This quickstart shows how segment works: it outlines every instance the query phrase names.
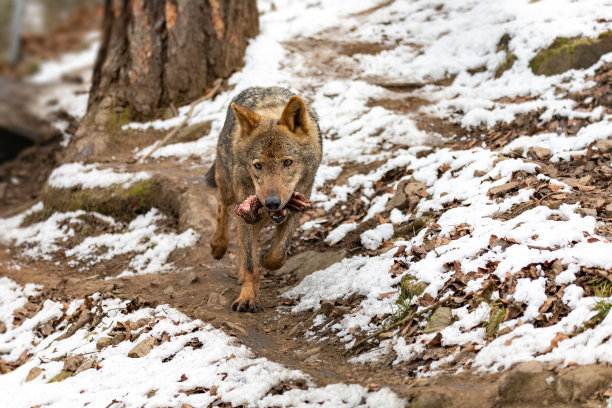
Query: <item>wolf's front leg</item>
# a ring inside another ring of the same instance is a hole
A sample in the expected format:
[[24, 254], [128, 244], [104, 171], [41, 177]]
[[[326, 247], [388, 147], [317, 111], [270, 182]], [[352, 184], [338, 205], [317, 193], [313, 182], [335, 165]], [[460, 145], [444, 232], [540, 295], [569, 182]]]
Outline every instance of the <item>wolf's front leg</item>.
[[243, 220], [239, 218], [238, 225], [238, 230], [240, 251], [241, 255], [240, 259], [239, 282], [241, 281], [242, 285], [241, 291], [239, 296], [232, 305], [233, 311], [246, 312], [256, 312], [261, 310], [261, 306], [259, 296], [260, 278], [256, 260], [257, 258], [257, 244], [259, 233], [265, 222], [260, 222], [253, 225], [248, 224]]
[[264, 255], [262, 259], [262, 266], [270, 270], [276, 270], [283, 266], [286, 261], [289, 245], [294, 232], [299, 222], [300, 214], [291, 212], [284, 223], [276, 227], [274, 242], [269, 252]]

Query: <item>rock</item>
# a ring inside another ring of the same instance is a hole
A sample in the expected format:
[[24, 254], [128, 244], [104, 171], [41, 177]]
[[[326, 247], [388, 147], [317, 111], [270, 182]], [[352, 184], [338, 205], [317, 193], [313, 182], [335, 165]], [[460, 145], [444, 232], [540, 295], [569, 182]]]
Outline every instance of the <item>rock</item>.
[[85, 358], [81, 355], [68, 355], [64, 361], [63, 369], [69, 371], [75, 372], [82, 363], [84, 362]]
[[439, 331], [450, 325], [452, 318], [452, 313], [450, 307], [438, 307], [430, 318], [428, 323], [423, 332], [428, 333]]
[[113, 285], [113, 290], [121, 289], [126, 285], [122, 282], [115, 282]]
[[583, 402], [594, 395], [598, 391], [608, 389], [612, 375], [612, 367], [601, 365], [587, 365], [563, 370], [559, 375], [556, 385], [556, 394], [566, 402]]
[[584, 216], [591, 216], [596, 217], [597, 215], [597, 210], [592, 208], [579, 208], [575, 211], [578, 213]]
[[5, 323], [1, 321], [0, 322], [0, 334], [4, 334], [6, 332], [7, 328]]
[[551, 268], [552, 271], [555, 276], [559, 274], [564, 270], [561, 260], [557, 259], [552, 263]]
[[385, 206], [385, 211], [390, 211], [395, 208], [402, 210], [406, 209], [409, 205], [409, 201], [407, 197], [403, 191], [397, 191], [391, 199], [387, 203]]
[[429, 285], [425, 282], [421, 281], [413, 281], [407, 280], [402, 283], [402, 287], [405, 293], [409, 297], [417, 297], [421, 295]]
[[97, 366], [97, 361], [95, 357], [91, 357], [83, 362], [78, 368], [75, 372], [75, 375], [89, 369], [96, 368]]
[[487, 173], [485, 171], [479, 170], [474, 170], [473, 176], [476, 177], [482, 177], [486, 175]]
[[504, 195], [513, 190], [517, 189], [520, 183], [516, 182], [510, 182], [499, 186], [491, 187], [488, 191], [487, 195], [488, 194], [491, 198]]
[[326, 315], [329, 316], [332, 312], [334, 308], [334, 302], [332, 301], [326, 300], [322, 302], [320, 306], [320, 311]]
[[433, 392], [429, 391], [422, 392], [410, 406], [412, 408], [431, 408], [448, 407], [453, 406], [451, 397], [440, 391]]
[[28, 382], [33, 380], [39, 376], [43, 371], [40, 367], [35, 367], [31, 368], [26, 377], [26, 380], [24, 381]]
[[[612, 203], [610, 203], [605, 207], [604, 212], [607, 218], [608, 217], [612, 217]], [[2, 333], [1, 326], [0, 328], [0, 333]]]
[[226, 321], [222, 323], [222, 327], [223, 327], [227, 329], [229, 334], [232, 335], [236, 336], [238, 335], [243, 336], [247, 336], [248, 332], [237, 324], [230, 322]]
[[133, 358], [140, 358], [146, 356], [153, 348], [159, 344], [159, 342], [155, 337], [150, 337], [137, 345], [128, 352], [128, 357]]
[[107, 337], [103, 337], [98, 340], [96, 344], [96, 348], [97, 350], [101, 350], [111, 345], [112, 343], [112, 338]]
[[163, 293], [166, 295], [172, 296], [174, 294], [175, 290], [173, 286], [168, 286], [168, 287], [164, 289]]
[[554, 399], [553, 388], [554, 382], [546, 381], [552, 376], [554, 380], [554, 374], [544, 368], [540, 362], [534, 361], [530, 361], [517, 364], [512, 368], [501, 376], [498, 389], [499, 397], [502, 406], [506, 404], [514, 406], [520, 406], [520, 403], [537, 403], [540, 405], [545, 406]]
[[132, 330], [137, 330], [147, 325], [151, 322], [151, 319], [149, 318], [145, 318], [143, 317], [132, 323]]
[[193, 272], [188, 273], [186, 277], [180, 282], [181, 286], [185, 287], [190, 285], [194, 283], [198, 280], [198, 276], [197, 276], [196, 272], [192, 271]]
[[551, 158], [551, 150], [546, 148], [538, 147], [531, 147], [529, 150], [528, 154], [533, 158], [534, 158], [545, 161]]
[[116, 345], [120, 343], [126, 339], [126, 334], [124, 333], [117, 333], [116, 336], [115, 334], [111, 340], [111, 344], [113, 345]]
[[603, 140], [598, 140], [595, 145], [595, 146], [599, 152], [604, 154], [612, 152], [612, 139], [601, 139]]
[[71, 371], [66, 370], [62, 370], [61, 372], [48, 381], [48, 383], [60, 382], [66, 379], [67, 378], [72, 377], [75, 373]]
[[549, 47], [540, 51], [530, 62], [530, 67], [533, 73], [539, 75], [554, 75], [562, 73], [572, 69], [580, 69], [589, 67], [598, 61], [602, 55], [612, 51], [612, 33], [608, 32], [600, 35], [598, 38], [586, 38], [580, 37], [571, 39], [562, 37], [557, 37]]
[[346, 250], [342, 249], [341, 250], [322, 252], [313, 251], [311, 250], [300, 253], [288, 259], [284, 266], [274, 273], [279, 276], [286, 274], [292, 274], [300, 281], [313, 272], [324, 269], [335, 263], [340, 261], [345, 258], [348, 254]]
[[211, 306], [222, 306], [227, 305], [228, 301], [225, 297], [218, 293], [210, 293], [209, 298], [208, 296], [207, 304]]
[[206, 122], [195, 123], [182, 129], [176, 136], [176, 141], [182, 143], [195, 141], [204, 136], [208, 135], [211, 129], [212, 121], [204, 121]]
[[429, 195], [426, 193], [427, 187], [427, 186], [421, 183], [414, 181], [416, 182], [410, 182], [406, 183], [403, 190], [405, 195], [408, 196], [414, 195], [418, 195], [423, 197]]

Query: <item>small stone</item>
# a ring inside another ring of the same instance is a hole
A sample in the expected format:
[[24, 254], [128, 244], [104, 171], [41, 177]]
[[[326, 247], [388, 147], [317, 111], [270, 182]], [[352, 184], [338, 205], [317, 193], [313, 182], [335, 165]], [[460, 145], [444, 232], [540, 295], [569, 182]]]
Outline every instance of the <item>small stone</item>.
[[116, 345], [120, 343], [126, 339], [126, 334], [124, 333], [117, 333], [116, 336], [115, 334], [111, 340], [111, 344], [113, 345]]
[[188, 273], [186, 277], [180, 282], [182, 287], [188, 286], [194, 283], [198, 280], [198, 276], [197, 276], [196, 272], [192, 271], [193, 272]]
[[603, 154], [612, 152], [612, 139], [601, 139], [603, 140], [598, 140], [595, 145], [596, 146], [598, 151]]
[[558, 259], [554, 261], [551, 266], [551, 269], [554, 275], [556, 275], [560, 274], [563, 270], [564, 269], [562, 263], [560, 262], [562, 261]]
[[476, 177], [482, 177], [486, 175], [487, 173], [485, 171], [481, 170], [474, 170], [473, 176]]
[[159, 344], [159, 342], [155, 337], [150, 337], [137, 345], [128, 352], [128, 357], [133, 358], [140, 358], [146, 356], [153, 348]]
[[91, 357], [83, 362], [78, 368], [75, 373], [75, 375], [89, 369], [96, 368], [97, 364], [97, 361], [95, 357]]
[[25, 381], [28, 382], [33, 380], [39, 376], [43, 371], [40, 367], [32, 367], [28, 373]]
[[406, 184], [404, 187], [404, 194], [407, 196], [416, 195], [420, 195], [427, 190], [427, 186], [421, 183], [417, 182], [411, 182]]
[[151, 322], [151, 319], [142, 317], [144, 318], [141, 318], [137, 320], [138, 321], [132, 323], [132, 330], [137, 330], [147, 325]]
[[326, 300], [321, 303], [320, 308], [321, 312], [328, 316], [331, 314], [334, 308], [334, 302], [332, 301]]
[[404, 291], [409, 297], [413, 297], [420, 296], [425, 290], [428, 286], [427, 282], [419, 281], [413, 281], [407, 280], [401, 284]]
[[226, 328], [227, 329], [229, 334], [231, 335], [238, 336], [238, 335], [243, 336], [247, 336], [248, 332], [237, 324], [230, 322], [226, 321], [222, 323], [222, 327]]
[[402, 210], [408, 208], [409, 201], [403, 191], [397, 191], [391, 199], [390, 199], [385, 206], [385, 211], [390, 211], [395, 208]]
[[498, 186], [492, 187], [489, 189], [487, 194], [491, 197], [495, 197], [504, 195], [511, 191], [516, 189], [517, 187], [518, 189], [519, 183], [517, 182], [511, 182]]
[[122, 282], [115, 282], [113, 285], [113, 290], [115, 290], [123, 288], [126, 285]]
[[597, 215], [597, 210], [592, 208], [579, 208], [575, 211], [580, 214], [584, 216], [591, 216], [596, 217]]
[[208, 305], [215, 306], [223, 306], [227, 304], [228, 302], [227, 298], [226, 298], [222, 295], [219, 293], [212, 292], [209, 296], [207, 302]]
[[173, 286], [169, 286], [162, 292], [166, 295], [168, 295], [172, 296], [174, 294], [175, 290]]
[[111, 345], [112, 343], [112, 338], [107, 337], [103, 337], [96, 342], [96, 348], [97, 350], [101, 350]]
[[[612, 203], [610, 203], [605, 207], [604, 212], [607, 218], [608, 217], [612, 217]], [[0, 333], [2, 333], [1, 326], [0, 328]]]
[[64, 364], [63, 369], [69, 371], [75, 372], [82, 363], [84, 362], [85, 358], [81, 355], [68, 355], [64, 361]]
[[546, 148], [538, 147], [531, 147], [529, 150], [529, 155], [534, 158], [545, 161], [551, 158], [551, 150]]
[[66, 379], [67, 378], [71, 377], [75, 374], [73, 371], [63, 370], [61, 372], [48, 381], [48, 383], [60, 382]]
[[451, 308], [447, 307], [438, 307], [430, 318], [428, 323], [423, 332], [428, 333], [439, 331], [451, 324], [452, 315]]

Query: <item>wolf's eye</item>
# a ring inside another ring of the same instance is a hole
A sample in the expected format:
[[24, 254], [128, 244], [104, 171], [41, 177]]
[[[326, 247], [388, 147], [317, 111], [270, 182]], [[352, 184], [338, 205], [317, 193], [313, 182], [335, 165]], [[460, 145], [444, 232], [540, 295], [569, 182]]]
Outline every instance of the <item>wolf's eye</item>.
[[285, 167], [288, 167], [292, 165], [293, 161], [290, 159], [285, 159], [283, 163]]
[[262, 164], [258, 162], [256, 162], [252, 165], [256, 168], [254, 169], [261, 170], [262, 168]]

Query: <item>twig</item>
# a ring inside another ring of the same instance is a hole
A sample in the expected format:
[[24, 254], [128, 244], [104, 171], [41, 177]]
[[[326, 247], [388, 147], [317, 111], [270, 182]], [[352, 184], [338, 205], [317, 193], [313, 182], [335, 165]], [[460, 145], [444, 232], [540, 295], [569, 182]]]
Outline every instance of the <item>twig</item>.
[[86, 312], [86, 314], [78, 319], [65, 333], [54, 340], [54, 341], [58, 341], [63, 340], [73, 335], [78, 330], [88, 323], [93, 322], [94, 314]]
[[212, 89], [208, 93], [202, 97], [191, 103], [190, 108], [186, 116], [182, 122], [178, 126], [173, 129], [162, 139], [160, 143], [143, 156], [137, 161], [137, 164], [141, 164], [153, 154], [158, 149], [163, 146], [179, 132], [186, 125], [188, 120], [190, 119], [196, 105], [215, 96], [221, 85], [223, 79], [219, 78], [214, 81]]
[[442, 304], [446, 303], [450, 299], [450, 295], [440, 300], [435, 302], [426, 308], [416, 312], [414, 312], [401, 319], [390, 325], [383, 328], [359, 341], [355, 345], [345, 352], [345, 354], [349, 354], [356, 350], [362, 346], [367, 342], [373, 338], [377, 337], [383, 333], [387, 332], [394, 329], [402, 324], [411, 320], [414, 318], [424, 314], [431, 310], [436, 308]]

